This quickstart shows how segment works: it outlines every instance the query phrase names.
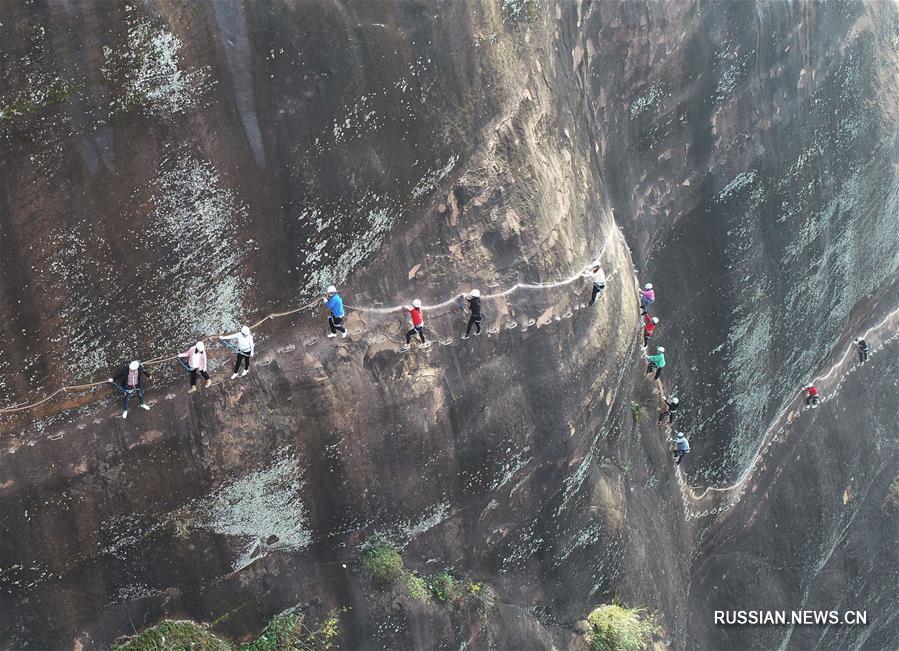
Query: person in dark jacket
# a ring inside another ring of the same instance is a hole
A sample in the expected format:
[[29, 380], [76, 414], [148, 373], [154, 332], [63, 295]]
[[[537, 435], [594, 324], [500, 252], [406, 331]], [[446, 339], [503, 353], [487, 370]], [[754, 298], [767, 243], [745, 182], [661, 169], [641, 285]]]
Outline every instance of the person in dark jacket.
[[141, 384], [141, 379], [143, 376], [150, 377], [150, 373], [141, 365], [139, 361], [135, 360], [126, 365], [121, 372], [113, 378], [109, 378], [108, 382], [113, 384], [124, 394], [123, 399], [123, 410], [122, 419], [127, 418], [128, 414], [128, 404], [132, 394], [136, 394], [139, 400], [139, 406], [147, 411], [151, 408], [144, 404], [143, 394]]
[[465, 333], [461, 339], [468, 339], [470, 335], [473, 325], [475, 329], [475, 336], [481, 335], [481, 324], [483, 317], [481, 310], [480, 297], [480, 291], [474, 288], [465, 298], [468, 302], [468, 307], [470, 316]]
[[868, 358], [869, 352], [869, 347], [867, 343], [864, 339], [860, 338], [856, 338], [854, 341], [858, 348], [859, 358], [859, 363], [861, 364], [865, 363]]
[[661, 424], [667, 415], [669, 424], [673, 424], [673, 419], [678, 407], [679, 399], [676, 397], [664, 397], [667, 409], [661, 413], [658, 419], [658, 424]]

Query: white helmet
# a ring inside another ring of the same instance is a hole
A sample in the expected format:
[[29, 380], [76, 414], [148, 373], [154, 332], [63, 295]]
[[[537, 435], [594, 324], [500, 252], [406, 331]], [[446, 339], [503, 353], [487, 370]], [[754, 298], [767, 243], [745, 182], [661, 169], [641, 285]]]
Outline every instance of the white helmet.
[[478, 289], [473, 289], [472, 291], [471, 289], [470, 295], [471, 297], [476, 298], [480, 297], [480, 293]]
[[422, 304], [420, 300], [415, 298], [412, 302], [413, 309], [414, 308], [420, 309]]
[[803, 389], [807, 389], [814, 388], [814, 385], [811, 383], [807, 383], [803, 388]]
[[249, 327], [244, 325], [241, 329], [241, 333], [245, 336], [250, 336], [251, 332]]
[[140, 366], [140, 362], [137, 360], [133, 360], [135, 361], [131, 361], [129, 365], [129, 370], [134, 371], [138, 370]]
[[658, 317], [652, 317], [652, 319], [651, 319], [654, 324], [658, 324], [659, 320]]
[[657, 352], [662, 353], [666, 352], [665, 351], [665, 348], [660, 346], [660, 347], [657, 348]]
[[649, 290], [653, 288], [653, 284], [651, 283], [646, 283], [644, 287], [645, 289]]
[[670, 404], [678, 404], [679, 400], [677, 397], [673, 397], [670, 402], [672, 403]]
[[337, 292], [337, 288], [333, 285], [331, 285], [327, 287], [326, 293], [331, 294], [336, 294]]
[[685, 438], [685, 434], [682, 432], [677, 432], [676, 434], [677, 438]]
[[592, 262], [591, 267], [592, 268], [600, 267], [601, 265], [600, 261], [597, 259]]
[[860, 339], [861, 338], [857, 337], [853, 339], [853, 343], [859, 343]]
[[202, 341], [198, 341], [195, 347], [197, 352], [202, 354], [205, 350], [205, 345]]

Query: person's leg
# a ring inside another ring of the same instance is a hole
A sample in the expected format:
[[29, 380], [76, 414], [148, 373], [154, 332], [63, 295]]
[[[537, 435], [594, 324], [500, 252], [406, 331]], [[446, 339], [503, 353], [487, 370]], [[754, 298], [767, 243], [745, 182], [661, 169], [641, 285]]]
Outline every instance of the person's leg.
[[681, 452], [680, 451], [677, 457], [676, 464], [676, 465], [680, 465], [681, 461], [683, 458], [684, 454]]
[[201, 370], [200, 372], [204, 379], [205, 379], [209, 382], [210, 378], [209, 374], [205, 371], [203, 371]]
[[592, 290], [591, 299], [590, 297], [589, 305], [593, 305], [595, 302], [598, 292], [599, 294], [599, 290], [598, 285], [594, 284]]
[[333, 320], [332, 331], [336, 332], [337, 330], [345, 334], [346, 330], [341, 324], [342, 324], [343, 317], [334, 317]]
[[191, 369], [190, 374], [190, 382], [191, 386], [195, 386], [197, 377], [197, 369]]
[[470, 334], [472, 328], [475, 323], [475, 317], [473, 316], [472, 315], [468, 321], [465, 333], [464, 337], [465, 335], [466, 339]]
[[406, 332], [406, 344], [408, 347], [411, 343], [411, 338], [413, 334], [415, 334], [416, 330], [413, 326], [413, 328]]
[[479, 316], [475, 321], [475, 334], [478, 335], [481, 333], [481, 321], [483, 320], [483, 316]]
[[336, 329], [333, 315], [329, 315], [328, 320], [329, 327], [331, 334], [336, 334]]
[[652, 373], [653, 369], [653, 365], [652, 364], [648, 364], [647, 366], [646, 373], [648, 374]]
[[237, 356], [233, 372], [236, 375], [239, 371], [243, 355], [242, 353], [237, 353]]
[[675, 413], [676, 412], [670, 411], [668, 412], [669, 424], [673, 424], [673, 420]]
[[136, 387], [135, 392], [138, 398], [139, 402], [140, 405], [144, 405], [144, 403], [143, 392], [141, 388], [137, 388]]
[[249, 372], [250, 362], [250, 355], [243, 355], [244, 361], [245, 370]]
[[643, 335], [643, 346], [645, 349], [648, 345], [648, 343], [649, 335], [648, 335], [646, 330], [644, 328]]
[[662, 368], [660, 367], [656, 369], [654, 379], [658, 381], [662, 370]]
[[424, 334], [424, 330], [423, 326], [420, 326], [416, 328], [422, 344], [426, 343], [426, 339]]
[[806, 406], [810, 406], [812, 400], [812, 396], [807, 396], [806, 399], [805, 404], [806, 402]]
[[665, 417], [670, 412], [662, 412], [658, 418], [658, 424], [661, 424]]
[[128, 404], [130, 396], [130, 394], [126, 391], [125, 391], [123, 396], [122, 403], [122, 408], [125, 413], [128, 409]]

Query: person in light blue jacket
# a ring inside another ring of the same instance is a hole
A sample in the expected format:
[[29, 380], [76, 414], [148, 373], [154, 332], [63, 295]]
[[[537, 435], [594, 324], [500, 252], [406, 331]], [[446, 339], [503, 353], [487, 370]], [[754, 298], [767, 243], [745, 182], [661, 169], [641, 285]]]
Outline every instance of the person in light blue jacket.
[[339, 295], [335, 286], [332, 285], [327, 288], [327, 298], [322, 299], [324, 304], [330, 311], [328, 320], [330, 331], [327, 338], [333, 338], [337, 336], [337, 332], [341, 331], [343, 339], [347, 336], [347, 332], [344, 326], [341, 325], [345, 316], [345, 312], [342, 299]]
[[676, 465], [679, 465], [684, 456], [690, 452], [690, 446], [688, 441], [683, 432], [677, 432], [674, 442], [675, 448], [672, 453], [676, 461]]

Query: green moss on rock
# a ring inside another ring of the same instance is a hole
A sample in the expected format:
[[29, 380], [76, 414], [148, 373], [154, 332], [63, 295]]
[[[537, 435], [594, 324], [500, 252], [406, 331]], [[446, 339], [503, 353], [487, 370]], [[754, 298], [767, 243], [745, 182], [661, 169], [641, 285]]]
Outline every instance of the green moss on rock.
[[613, 603], [600, 606], [593, 610], [587, 618], [590, 628], [587, 636], [596, 651], [641, 651], [647, 649], [651, 636], [660, 632], [653, 619], [643, 608], [629, 608], [617, 603]]

